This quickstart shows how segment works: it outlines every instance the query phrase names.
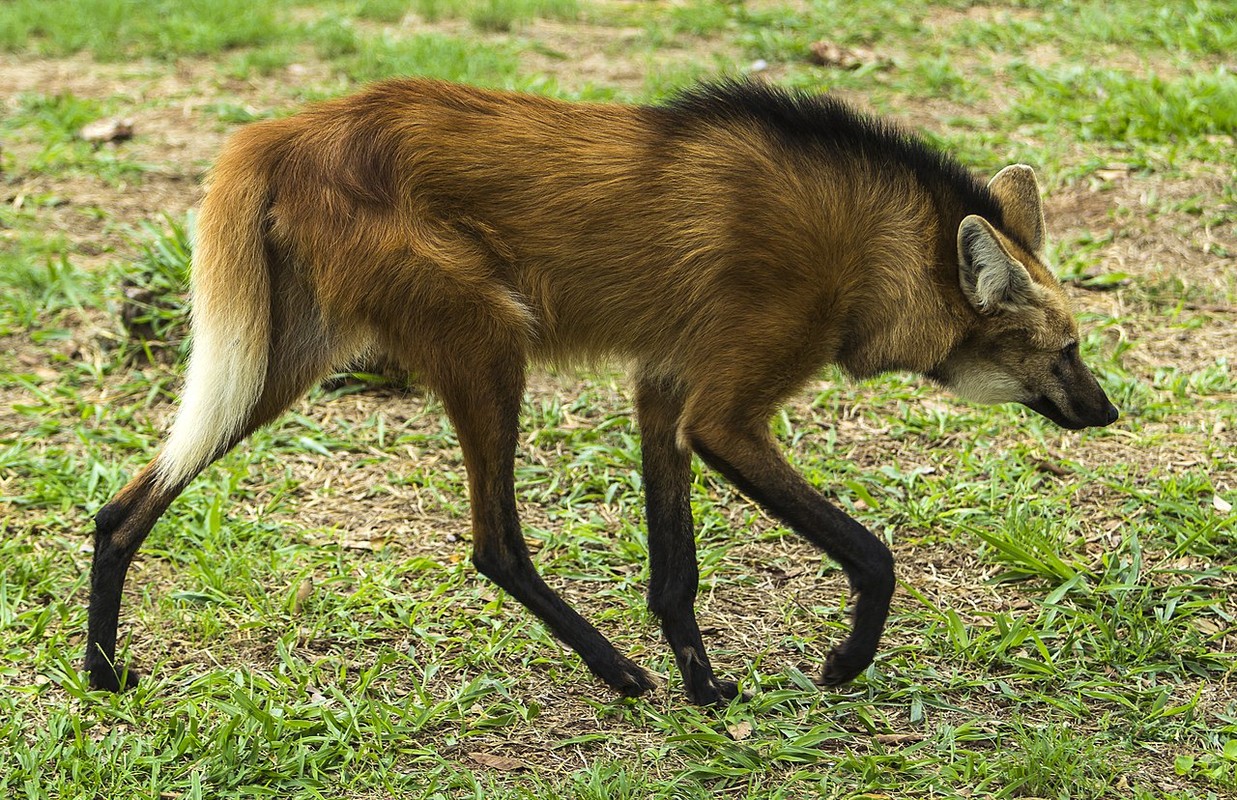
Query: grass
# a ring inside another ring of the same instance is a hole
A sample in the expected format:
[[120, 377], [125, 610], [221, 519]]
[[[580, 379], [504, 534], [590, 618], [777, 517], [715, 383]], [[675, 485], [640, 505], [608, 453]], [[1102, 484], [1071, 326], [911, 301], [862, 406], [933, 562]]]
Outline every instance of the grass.
[[[1232, 53], [1237, 25], [1229, 4], [1199, 0], [1168, 9], [1144, 0], [991, 4], [820, 0], [792, 4], [306, 0], [252, 4], [13, 1], [0, 8], [0, 41], [19, 84], [1, 118], [5, 191], [0, 215], [0, 643], [0, 796], [18, 798], [435, 797], [524, 798], [1075, 797], [1198, 800], [1237, 796], [1237, 561], [1237, 482], [1231, 439], [1237, 423], [1231, 311], [1237, 302]], [[654, 100], [699, 77], [748, 71], [757, 58], [783, 84], [840, 91], [919, 126], [985, 173], [1014, 160], [1034, 163], [1048, 191], [1055, 260], [1084, 316], [1083, 352], [1124, 414], [1113, 430], [1067, 433], [1021, 409], [970, 407], [902, 374], [856, 383], [828, 370], [773, 423], [795, 466], [896, 550], [901, 584], [878, 662], [851, 686], [822, 691], [811, 679], [847, 624], [843, 574], [698, 463], [692, 480], [702, 578], [699, 611], [715, 663], [752, 695], [716, 711], [690, 707], [643, 598], [647, 575], [639, 444], [625, 382], [608, 372], [539, 376], [526, 399], [516, 480], [528, 539], [546, 579], [666, 685], [643, 701], [615, 699], [526, 612], [472, 570], [464, 470], [455, 437], [435, 399], [375, 379], [336, 379], [197, 480], [154, 529], [130, 575], [120, 636], [144, 683], [123, 697], [87, 691], [81, 675], [90, 516], [155, 452], [179, 384], [194, 185], [227, 131], [386, 75], [416, 73], [577, 98]], [[874, 50], [882, 63], [849, 72], [810, 65], [808, 47], [819, 37]], [[82, 124], [120, 114], [135, 117], [135, 140], [95, 147], [76, 138]], [[156, 146], [167, 125], [181, 138], [209, 144], [196, 150]]]
[[66, 93], [50, 95], [39, 93], [25, 93], [14, 98], [16, 107], [12, 114], [0, 123], [0, 128], [9, 130], [24, 129], [36, 133], [40, 148], [23, 166], [31, 172], [53, 174], [67, 172], [89, 173], [115, 184], [141, 173], [145, 167], [141, 163], [115, 158], [111, 152], [97, 150], [89, 143], [78, 138], [77, 133], [84, 125], [101, 117], [111, 110], [107, 104]]
[[1024, 79], [1028, 89], [1018, 107], [1022, 120], [1069, 125], [1083, 140], [1103, 140], [1165, 142], [1232, 133], [1237, 127], [1237, 77], [1222, 66], [1213, 71], [1167, 80], [1154, 75], [1145, 77], [1112, 70], [1071, 66], [1052, 70], [1027, 69]]
[[122, 60], [136, 55], [171, 59], [188, 55], [207, 55], [234, 48], [259, 45], [278, 35], [275, 8], [283, 3], [253, 3], [240, 0], [154, 0], [83, 0], [79, 2], [28, 0], [13, 0], [0, 15], [0, 47], [9, 50], [31, 50], [48, 55], [64, 55], [86, 49], [101, 60]]
[[476, 29], [482, 31], [506, 31], [537, 18], [545, 18], [572, 21], [580, 15], [580, 6], [577, 0], [418, 0], [411, 4], [413, 11], [428, 21], [433, 22], [443, 19], [466, 19]]

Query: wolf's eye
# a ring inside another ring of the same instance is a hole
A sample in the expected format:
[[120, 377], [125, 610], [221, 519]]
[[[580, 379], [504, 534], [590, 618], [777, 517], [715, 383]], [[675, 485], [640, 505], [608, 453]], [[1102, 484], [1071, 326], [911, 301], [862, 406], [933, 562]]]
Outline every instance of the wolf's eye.
[[1063, 358], [1071, 358], [1077, 355], [1078, 351], [1078, 342], [1072, 342], [1061, 349], [1060, 353]]

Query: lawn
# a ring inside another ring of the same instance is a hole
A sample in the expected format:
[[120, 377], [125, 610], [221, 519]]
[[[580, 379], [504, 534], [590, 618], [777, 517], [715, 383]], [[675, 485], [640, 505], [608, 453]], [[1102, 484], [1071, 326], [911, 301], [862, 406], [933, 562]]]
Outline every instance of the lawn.
[[[0, 544], [0, 798], [809, 798], [820, 797], [1237, 798], [1237, 259], [1237, 12], [1223, 0], [1019, 0], [974, 4], [965, 0], [685, 0], [8, 0], [0, 13]], [[616, 698], [528, 613], [472, 569], [464, 465], [440, 404], [415, 386], [374, 373], [340, 375], [201, 476], [160, 521], [129, 572], [119, 644], [144, 681], [123, 696], [87, 690], [81, 667], [93, 513], [154, 454], [174, 406], [186, 343], [184, 283], [201, 178], [231, 131], [391, 74], [421, 74], [577, 99], [652, 102], [700, 78], [749, 73], [789, 87], [834, 92], [919, 130], [985, 175], [1013, 161], [1034, 164], [1045, 190], [1052, 259], [1082, 318], [1084, 355], [1124, 416], [1110, 429], [1067, 432], [1022, 408], [969, 406], [906, 374], [856, 383], [828, 370], [773, 421], [794, 465], [894, 549], [899, 585], [878, 661], [850, 686], [822, 689], [812, 679], [848, 624], [843, 573], [697, 461], [692, 488], [703, 584], [697, 608], [715, 666], [751, 694], [719, 710], [691, 707], [645, 600], [647, 550], [632, 394], [618, 365], [536, 374], [528, 387], [516, 479], [527, 536], [546, 580], [663, 684], [642, 700]], [[133, 122], [132, 139], [92, 144], [78, 135], [85, 124], [112, 116]], [[820, 41], [849, 56], [843, 64], [816, 62]]]

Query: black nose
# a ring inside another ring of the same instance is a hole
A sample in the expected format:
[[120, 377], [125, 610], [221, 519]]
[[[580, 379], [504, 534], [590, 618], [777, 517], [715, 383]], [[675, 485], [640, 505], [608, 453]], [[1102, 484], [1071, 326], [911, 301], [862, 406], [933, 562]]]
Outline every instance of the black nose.
[[1119, 410], [1109, 401], [1108, 407], [1105, 413], [1106, 417], [1104, 424], [1106, 426], [1116, 422], [1119, 417]]

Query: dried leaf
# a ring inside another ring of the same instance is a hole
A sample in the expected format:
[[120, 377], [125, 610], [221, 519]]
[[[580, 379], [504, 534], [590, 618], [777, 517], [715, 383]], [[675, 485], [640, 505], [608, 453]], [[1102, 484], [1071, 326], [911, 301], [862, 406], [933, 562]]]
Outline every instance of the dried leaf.
[[1229, 513], [1232, 509], [1232, 504], [1218, 494], [1213, 495], [1212, 504], [1216, 511], [1225, 514]]
[[519, 759], [482, 752], [469, 752], [467, 756], [479, 765], [502, 771], [516, 771], [526, 769], [528, 764]]
[[362, 530], [347, 532], [340, 544], [346, 549], [369, 551], [381, 549], [387, 542], [387, 535], [383, 532], [379, 532], [371, 528]]
[[1203, 617], [1196, 617], [1194, 620], [1195, 627], [1202, 633], [1207, 636], [1214, 636], [1220, 633], [1223, 629], [1220, 624], [1211, 618]]
[[1054, 462], [1043, 459], [1036, 458], [1031, 461], [1039, 471], [1046, 472], [1058, 477], [1066, 477], [1072, 474], [1069, 469]]
[[884, 744], [899, 744], [922, 741], [925, 737], [921, 734], [915, 733], [892, 733], [888, 734], [878, 734], [873, 737], [874, 741]]
[[294, 598], [291, 611], [294, 615], [299, 614], [304, 605], [305, 601], [311, 596], [314, 585], [312, 577], [306, 577], [299, 585]]
[[750, 721], [744, 720], [737, 723], [727, 726], [726, 730], [734, 741], [742, 741], [750, 737], [753, 727]]
[[882, 63], [872, 50], [860, 47], [846, 47], [833, 42], [822, 40], [810, 45], [810, 61], [818, 65], [853, 70], [867, 66]]
[[1129, 175], [1132, 169], [1130, 165], [1126, 164], [1111, 164], [1095, 170], [1093, 174], [1097, 177], [1104, 181], [1109, 182], [1124, 178]]
[[97, 120], [86, 125], [79, 131], [79, 137], [85, 141], [95, 143], [126, 140], [132, 138], [134, 134], [134, 126], [131, 120], [115, 118]]

